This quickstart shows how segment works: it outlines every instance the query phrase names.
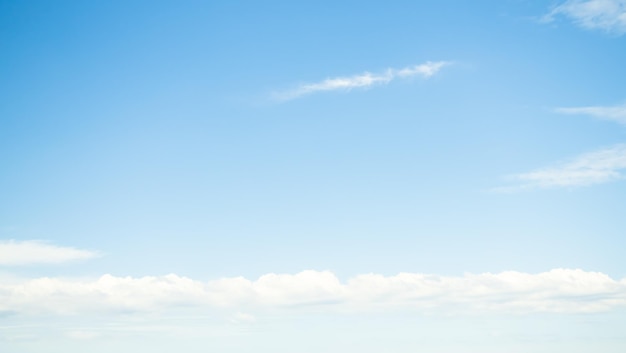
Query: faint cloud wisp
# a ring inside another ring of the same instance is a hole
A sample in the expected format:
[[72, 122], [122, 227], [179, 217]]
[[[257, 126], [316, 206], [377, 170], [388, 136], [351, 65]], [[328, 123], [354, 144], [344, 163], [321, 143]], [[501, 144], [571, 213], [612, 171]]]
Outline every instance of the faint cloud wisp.
[[626, 104], [622, 105], [614, 106], [598, 106], [576, 107], [568, 107], [558, 108], [555, 110], [557, 113], [577, 115], [589, 115], [598, 119], [614, 121], [622, 124], [626, 124]]
[[350, 90], [354, 88], [363, 88], [383, 84], [387, 84], [398, 78], [404, 79], [416, 76], [426, 78], [433, 76], [443, 67], [451, 63], [440, 60], [439, 62], [428, 62], [418, 65], [397, 69], [390, 68], [382, 73], [374, 74], [367, 72], [358, 75], [342, 77], [329, 78], [319, 82], [301, 85], [291, 90], [280, 92], [274, 92], [273, 98], [280, 101], [286, 101], [295, 99], [307, 95], [319, 92], [343, 90]]
[[0, 266], [13, 266], [39, 264], [49, 264], [62, 263], [70, 261], [91, 259], [100, 256], [96, 253], [91, 251], [78, 249], [71, 247], [65, 247], [57, 246], [38, 241], [19, 241], [10, 240], [6, 241], [0, 241]]
[[626, 33], [626, 0], [569, 0], [557, 6], [542, 19], [546, 22], [552, 22], [556, 16], [561, 15], [570, 19], [575, 23], [580, 26], [587, 29], [599, 29], [610, 33], [614, 33], [620, 35]]
[[495, 188], [494, 191], [518, 191], [528, 189], [570, 187], [577, 187], [608, 182], [624, 178], [622, 170], [626, 169], [626, 144], [619, 144], [608, 148], [580, 155], [572, 160], [552, 167], [548, 167], [525, 173], [515, 175], [511, 178], [521, 183], [513, 186]]

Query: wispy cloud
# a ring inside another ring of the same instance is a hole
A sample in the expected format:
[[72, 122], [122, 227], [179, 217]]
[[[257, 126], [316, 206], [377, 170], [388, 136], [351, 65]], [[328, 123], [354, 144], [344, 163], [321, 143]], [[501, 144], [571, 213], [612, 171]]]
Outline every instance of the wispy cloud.
[[624, 177], [623, 170], [626, 169], [626, 144], [619, 144], [608, 148], [585, 154], [579, 156], [570, 161], [551, 167], [544, 168], [529, 172], [515, 175], [511, 178], [517, 182], [517, 185], [497, 188], [494, 191], [517, 191], [527, 189], [569, 187], [576, 187], [609, 182], [620, 179]]
[[555, 111], [559, 113], [566, 114], [572, 114], [589, 115], [599, 119], [614, 121], [619, 123], [626, 124], [626, 104], [622, 105], [614, 106], [598, 106], [576, 107], [571, 107], [557, 108]]
[[397, 69], [390, 68], [381, 73], [375, 74], [367, 72], [358, 75], [342, 77], [328, 78], [322, 81], [314, 83], [303, 84], [293, 89], [281, 92], [277, 92], [272, 95], [275, 99], [283, 101], [295, 99], [303, 96], [319, 92], [343, 90], [346, 91], [355, 88], [361, 88], [370, 87], [376, 85], [387, 84], [395, 79], [404, 79], [412, 77], [420, 77], [427, 78], [432, 76], [438, 72], [441, 68], [449, 64], [449, 62], [440, 61], [438, 62], [428, 62], [418, 65]]
[[60, 263], [77, 260], [83, 260], [93, 258], [99, 255], [94, 252], [68, 247], [62, 247], [49, 244], [39, 241], [16, 241], [10, 240], [8, 241], [0, 241], [0, 266], [10, 266], [40, 264], [49, 264]]
[[583, 28], [590, 29], [598, 29], [617, 34], [622, 34], [626, 33], [626, 0], [569, 0], [555, 7], [549, 14], [544, 17], [544, 21], [552, 21], [555, 16], [562, 15], [567, 17]]
[[58, 314], [62, 315], [101, 312], [147, 313], [184, 307], [227, 310], [236, 313], [247, 312], [234, 315], [238, 321], [253, 321], [254, 317], [250, 312], [271, 312], [275, 310], [288, 310], [295, 313], [312, 308], [339, 313], [397, 309], [405, 311], [452, 313], [464, 312], [469, 314], [487, 312], [514, 313], [546, 312], [573, 313], [605, 311], [626, 306], [626, 279], [615, 280], [602, 273], [570, 269], [555, 269], [544, 273], [534, 274], [509, 271], [499, 273], [467, 274], [463, 276], [444, 276], [415, 273], [403, 273], [393, 276], [374, 274], [359, 275], [342, 282], [330, 271], [306, 271], [295, 274], [266, 274], [255, 280], [237, 277], [205, 282], [175, 275], [135, 278], [106, 275], [94, 280], [73, 280], [53, 278], [39, 278], [12, 284], [0, 284], [0, 310], [9, 310], [19, 315]]

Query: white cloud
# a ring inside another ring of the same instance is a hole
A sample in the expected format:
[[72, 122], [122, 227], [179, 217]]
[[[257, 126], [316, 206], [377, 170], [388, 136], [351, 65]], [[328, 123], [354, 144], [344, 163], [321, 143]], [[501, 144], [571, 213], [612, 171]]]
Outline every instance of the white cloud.
[[82, 250], [70, 247], [63, 247], [52, 245], [39, 241], [17, 241], [10, 240], [6, 241], [0, 241], [0, 266], [30, 265], [33, 264], [49, 264], [60, 263], [77, 260], [83, 260], [97, 257], [97, 253], [85, 250]]
[[609, 182], [623, 178], [623, 174], [622, 170], [626, 168], [626, 144], [619, 144], [608, 148], [581, 155], [571, 161], [552, 167], [545, 168], [512, 176], [519, 184], [515, 186], [496, 188], [495, 191], [514, 191], [523, 189], [544, 188], [569, 187], [576, 187]]
[[556, 112], [564, 114], [589, 115], [599, 119], [614, 121], [619, 123], [626, 124], [626, 103], [625, 105], [615, 106], [597, 106], [577, 107], [573, 107], [557, 108]]
[[168, 310], [184, 307], [211, 309], [226, 309], [236, 313], [233, 319], [239, 322], [255, 320], [250, 312], [280, 310], [299, 312], [313, 306], [316, 311], [325, 310], [340, 312], [362, 312], [393, 309], [450, 313], [476, 313], [489, 312], [512, 313], [547, 312], [572, 313], [605, 311], [626, 306], [626, 279], [617, 281], [602, 273], [568, 269], [556, 269], [548, 272], [533, 274], [514, 272], [471, 274], [456, 277], [408, 273], [391, 276], [372, 274], [357, 275], [343, 283], [332, 273], [327, 271], [306, 271], [295, 274], [267, 274], [253, 281], [240, 277], [204, 282], [174, 275], [136, 278], [106, 275], [94, 280], [74, 280], [47, 278], [25, 280], [20, 283], [0, 285], [0, 311], [8, 311], [18, 314], [85, 314], [97, 312], [150, 312]]
[[236, 314], [231, 317], [230, 322], [234, 324], [243, 324], [252, 323], [256, 321], [256, 319], [253, 315], [245, 313], [239, 312], [236, 313]]
[[626, 0], [569, 0], [555, 7], [544, 19], [550, 22], [556, 15], [563, 15], [569, 18], [584, 28], [591, 29], [598, 29], [618, 34], [626, 33]]
[[101, 335], [97, 332], [93, 331], [79, 330], [71, 330], [73, 331], [68, 331], [64, 334], [69, 338], [77, 340], [91, 340], [96, 338], [100, 336]]
[[284, 101], [294, 99], [306, 95], [324, 91], [349, 90], [355, 88], [362, 88], [382, 84], [387, 84], [397, 78], [408, 78], [417, 76], [427, 78], [432, 76], [437, 73], [440, 69], [450, 63], [441, 61], [439, 62], [430, 62], [400, 69], [388, 69], [382, 73], [374, 74], [367, 72], [357, 75], [346, 77], [329, 78], [319, 82], [301, 85], [291, 90], [275, 93], [274, 98]]

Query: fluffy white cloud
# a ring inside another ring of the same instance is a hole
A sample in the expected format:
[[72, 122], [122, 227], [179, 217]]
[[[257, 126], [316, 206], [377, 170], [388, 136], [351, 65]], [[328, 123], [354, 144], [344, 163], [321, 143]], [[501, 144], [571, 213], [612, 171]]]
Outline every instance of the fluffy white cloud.
[[569, 18], [582, 27], [589, 29], [598, 29], [614, 33], [621, 34], [626, 33], [626, 0], [569, 0], [554, 8], [545, 18], [546, 21], [551, 21], [556, 15], [563, 15]]
[[564, 114], [574, 114], [589, 115], [599, 119], [608, 120], [614, 121], [619, 123], [626, 124], [626, 105], [622, 105], [620, 106], [599, 106], [577, 107], [573, 107], [557, 108], [556, 112]]
[[30, 265], [31, 264], [46, 264], [61, 263], [76, 260], [84, 260], [99, 256], [95, 253], [90, 251], [77, 249], [70, 247], [63, 247], [51, 245], [40, 241], [16, 241], [10, 240], [8, 241], [0, 241], [0, 266]]
[[430, 62], [400, 69], [395, 69], [391, 68], [382, 73], [374, 74], [367, 72], [358, 75], [343, 77], [329, 78], [317, 83], [305, 84], [288, 91], [275, 93], [274, 97], [279, 100], [289, 100], [313, 93], [325, 91], [348, 90], [355, 88], [362, 88], [380, 84], [386, 84], [397, 78], [408, 78], [418, 76], [426, 78], [434, 75], [443, 67], [450, 63], [439, 61], [441, 62]]
[[561, 312], [565, 313], [606, 311], [626, 305], [626, 279], [615, 280], [602, 273], [568, 269], [556, 269], [548, 272], [533, 274], [514, 272], [475, 274], [453, 277], [404, 272], [394, 276], [367, 274], [354, 277], [343, 283], [330, 271], [306, 271], [296, 274], [267, 274], [253, 281], [240, 277], [203, 282], [175, 275], [135, 278], [106, 275], [94, 280], [73, 280], [54, 278], [29, 279], [18, 283], [0, 285], [0, 311], [27, 314], [83, 314], [97, 312], [148, 312], [169, 310], [181, 307], [192, 307], [212, 309], [227, 309], [246, 314], [237, 314], [236, 321], [254, 320], [251, 311], [279, 309], [297, 311], [312, 306], [329, 310], [360, 312], [395, 308], [420, 311], [433, 310], [450, 313], [497, 312], [511, 313], [546, 312]]
[[622, 144], [618, 144], [609, 148], [581, 155], [570, 161], [556, 166], [541, 169], [513, 176], [513, 178], [522, 184], [509, 187], [496, 188], [496, 191], [512, 191], [524, 189], [566, 187], [575, 187], [608, 182], [623, 178], [623, 174], [622, 170], [626, 168], [626, 145]]

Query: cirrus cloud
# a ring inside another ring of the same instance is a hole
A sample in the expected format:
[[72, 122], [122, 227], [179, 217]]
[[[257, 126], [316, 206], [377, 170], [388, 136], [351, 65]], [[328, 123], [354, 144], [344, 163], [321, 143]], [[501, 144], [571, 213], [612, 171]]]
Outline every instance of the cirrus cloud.
[[273, 97], [280, 101], [285, 101], [295, 99], [307, 95], [319, 92], [340, 90], [347, 91], [356, 88], [364, 88], [376, 85], [387, 84], [393, 80], [398, 78], [403, 79], [414, 77], [420, 77], [427, 78], [433, 76], [445, 66], [451, 63], [443, 61], [435, 62], [429, 62], [421, 64], [398, 69], [390, 68], [381, 73], [375, 74], [367, 72], [358, 75], [329, 78], [319, 82], [304, 84], [290, 90], [274, 93]]
[[515, 191], [531, 189], [540, 189], [566, 187], [578, 187], [609, 182], [621, 179], [625, 176], [622, 170], [626, 170], [626, 144], [618, 144], [611, 147], [588, 153], [583, 154], [567, 162], [558, 164], [554, 166], [543, 168], [528, 172], [515, 175], [510, 178], [517, 182], [517, 185], [500, 187], [493, 190], [497, 191]]
[[545, 21], [549, 22], [553, 20], [555, 16], [560, 15], [567, 17], [580, 26], [587, 29], [598, 29], [617, 34], [622, 34], [626, 33], [626, 0], [568, 0], [554, 8], [549, 14], [544, 17]]
[[613, 121], [623, 124], [626, 124], [626, 104], [622, 105], [610, 106], [594, 106], [572, 107], [567, 107], [557, 108], [555, 111], [562, 114], [583, 115], [589, 115], [598, 119]]

